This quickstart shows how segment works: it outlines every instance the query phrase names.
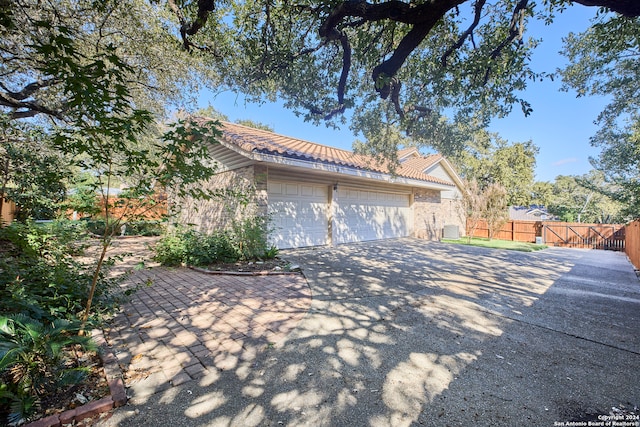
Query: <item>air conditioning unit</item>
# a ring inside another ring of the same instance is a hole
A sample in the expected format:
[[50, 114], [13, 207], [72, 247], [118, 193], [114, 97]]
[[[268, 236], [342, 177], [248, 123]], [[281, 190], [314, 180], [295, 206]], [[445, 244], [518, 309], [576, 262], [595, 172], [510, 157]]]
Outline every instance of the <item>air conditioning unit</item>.
[[454, 240], [460, 239], [460, 235], [459, 228], [457, 225], [444, 225], [443, 232], [443, 238], [446, 239], [456, 239]]
[[540, 236], [536, 236], [535, 241], [536, 244], [538, 245], [542, 245], [543, 243], [543, 238]]

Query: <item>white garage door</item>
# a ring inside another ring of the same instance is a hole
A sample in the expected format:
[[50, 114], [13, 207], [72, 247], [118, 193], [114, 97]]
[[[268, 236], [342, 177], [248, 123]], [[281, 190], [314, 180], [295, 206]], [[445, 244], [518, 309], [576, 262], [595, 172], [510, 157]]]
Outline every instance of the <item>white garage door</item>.
[[268, 205], [272, 221], [271, 225], [274, 229], [270, 234], [270, 243], [275, 245], [279, 248], [289, 248], [322, 245], [328, 244], [328, 186], [289, 182], [269, 181], [268, 186]]
[[410, 198], [408, 194], [401, 194], [345, 188], [340, 188], [334, 203], [334, 222], [333, 227], [335, 244], [351, 242], [410, 236], [412, 228], [412, 212], [410, 206]]

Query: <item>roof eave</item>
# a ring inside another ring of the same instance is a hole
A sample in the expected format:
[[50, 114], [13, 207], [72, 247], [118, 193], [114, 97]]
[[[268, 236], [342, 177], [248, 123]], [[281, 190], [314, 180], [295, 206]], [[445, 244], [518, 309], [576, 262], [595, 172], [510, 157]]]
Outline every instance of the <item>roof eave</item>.
[[360, 169], [342, 165], [286, 157], [277, 155], [245, 150], [233, 144], [221, 139], [220, 143], [227, 148], [255, 161], [279, 165], [284, 165], [304, 169], [335, 173], [343, 176], [360, 178], [373, 180], [386, 183], [439, 190], [450, 190], [455, 188], [454, 184], [449, 185], [393, 175], [369, 170]]
[[257, 161], [261, 161], [266, 163], [289, 166], [297, 168], [325, 172], [329, 172], [348, 177], [368, 179], [386, 183], [393, 184], [441, 190], [450, 190], [456, 186], [452, 185], [448, 185], [404, 177], [388, 174], [329, 163], [323, 163], [312, 161], [290, 158], [268, 154], [260, 153], [251, 153], [252, 159]]

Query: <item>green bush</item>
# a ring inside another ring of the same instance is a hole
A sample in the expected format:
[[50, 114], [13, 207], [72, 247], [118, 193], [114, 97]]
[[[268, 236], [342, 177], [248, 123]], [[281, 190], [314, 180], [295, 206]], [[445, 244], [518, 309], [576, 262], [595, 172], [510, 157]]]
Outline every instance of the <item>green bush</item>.
[[157, 243], [154, 248], [155, 253], [154, 258], [157, 261], [166, 266], [180, 266], [186, 259], [186, 246], [182, 235], [176, 232], [172, 232], [162, 237]]
[[[37, 319], [52, 321], [59, 318], [74, 319], [85, 307], [93, 271], [92, 266], [81, 265], [74, 258], [85, 246], [81, 239], [84, 230], [76, 225], [55, 222], [50, 224], [22, 224], [16, 223], [0, 229], [0, 299], [0, 314], [24, 312]], [[108, 269], [101, 272], [95, 299], [97, 303], [94, 318], [118, 303], [118, 280], [106, 278]], [[106, 267], [113, 264], [111, 259]]]
[[[166, 226], [166, 222], [159, 220], [141, 220], [137, 221], [125, 222], [125, 235], [130, 236], [159, 236], [164, 233]], [[96, 235], [103, 236], [105, 232], [105, 220], [87, 219], [80, 221], [85, 224], [87, 229], [92, 233]], [[121, 235], [121, 225], [124, 223], [118, 222], [115, 226], [111, 225], [108, 231], [108, 235], [118, 236]]]
[[264, 258], [269, 249], [268, 242], [268, 227], [269, 221], [268, 217], [262, 216], [255, 216], [233, 221], [231, 225], [230, 241], [232, 246], [239, 255], [239, 258], [245, 260], [260, 259]]
[[170, 266], [189, 265], [207, 265], [218, 262], [236, 262], [240, 257], [233, 247], [227, 234], [223, 232], [208, 235], [192, 230], [186, 230], [178, 229], [164, 236], [155, 246], [155, 260], [164, 265]]
[[203, 266], [222, 262], [226, 263], [241, 260], [250, 260], [276, 258], [278, 252], [277, 248], [268, 245], [267, 238], [267, 220], [261, 217], [255, 217], [240, 221], [235, 221], [228, 230], [219, 231], [212, 234], [204, 234], [191, 229], [178, 228], [164, 236], [157, 244], [155, 248], [155, 260], [164, 265], [172, 266], [185, 265]]
[[57, 320], [51, 323], [39, 321], [23, 314], [0, 316], [0, 419], [9, 423], [17, 423], [28, 418], [38, 404], [40, 397], [60, 387], [79, 383], [85, 378], [86, 370], [70, 362], [69, 346], [78, 345], [85, 350], [96, 350], [95, 343], [88, 337], [78, 335], [79, 323], [65, 320]]

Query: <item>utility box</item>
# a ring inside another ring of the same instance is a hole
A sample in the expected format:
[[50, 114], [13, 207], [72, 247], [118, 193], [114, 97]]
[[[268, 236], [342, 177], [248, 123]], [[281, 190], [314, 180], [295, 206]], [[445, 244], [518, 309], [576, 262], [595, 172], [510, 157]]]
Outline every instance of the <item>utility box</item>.
[[451, 239], [455, 240], [460, 239], [460, 235], [459, 228], [457, 225], [444, 225], [443, 232], [443, 238], [446, 239]]
[[542, 245], [543, 243], [543, 241], [542, 236], [536, 236], [535, 241], [536, 244], [538, 245]]

